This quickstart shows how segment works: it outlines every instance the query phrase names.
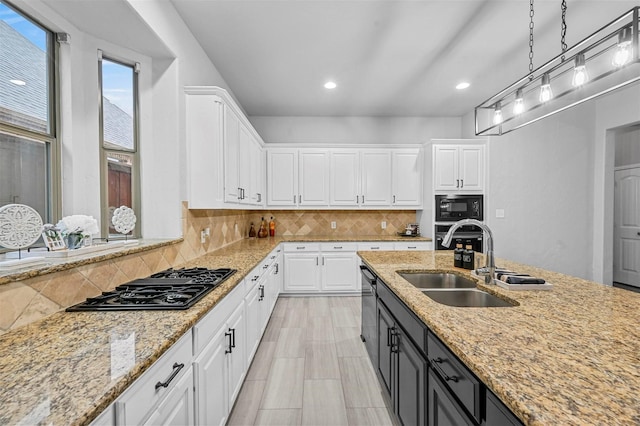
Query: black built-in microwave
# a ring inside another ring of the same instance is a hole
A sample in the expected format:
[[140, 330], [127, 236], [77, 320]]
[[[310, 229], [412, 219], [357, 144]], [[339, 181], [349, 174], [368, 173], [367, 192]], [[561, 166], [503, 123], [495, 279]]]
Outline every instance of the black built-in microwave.
[[449, 222], [458, 221], [464, 219], [475, 219], [479, 221], [483, 221], [483, 195], [435, 195], [435, 222]]

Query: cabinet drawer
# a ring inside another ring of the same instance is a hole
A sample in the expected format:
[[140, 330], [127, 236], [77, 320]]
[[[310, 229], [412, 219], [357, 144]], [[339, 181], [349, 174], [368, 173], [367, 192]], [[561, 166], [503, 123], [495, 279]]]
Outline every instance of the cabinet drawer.
[[288, 243], [284, 245], [284, 252], [318, 252], [320, 249], [320, 245], [317, 243]]
[[400, 250], [407, 251], [414, 250], [421, 251], [432, 250], [432, 244], [429, 242], [401, 242], [394, 245], [395, 250]]
[[358, 247], [357, 243], [343, 242], [335, 242], [333, 243], [322, 243], [320, 246], [320, 250], [323, 252], [356, 252]]
[[481, 399], [481, 384], [475, 377], [456, 357], [451, 351], [430, 332], [427, 337], [428, 343], [428, 358], [432, 367], [438, 374], [455, 395], [463, 406], [475, 420], [479, 422], [481, 417], [480, 411]]
[[394, 250], [394, 243], [390, 242], [364, 242], [358, 244], [358, 251], [366, 251], [387, 250]]
[[242, 304], [246, 293], [244, 284], [247, 278], [227, 295], [210, 311], [199, 321], [193, 326], [193, 352], [196, 357], [224, 324], [227, 319], [240, 304]]
[[400, 325], [422, 353], [426, 354], [427, 345], [426, 340], [427, 328], [406, 306], [382, 281], [378, 279], [377, 292], [378, 297], [390, 311]]
[[186, 373], [191, 371], [192, 353], [192, 333], [188, 331], [146, 371], [125, 392], [115, 403], [116, 419], [116, 424], [140, 424], [166, 396]]

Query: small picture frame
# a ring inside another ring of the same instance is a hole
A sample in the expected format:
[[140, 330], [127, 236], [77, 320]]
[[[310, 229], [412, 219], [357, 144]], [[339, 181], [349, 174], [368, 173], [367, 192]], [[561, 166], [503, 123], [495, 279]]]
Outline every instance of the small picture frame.
[[61, 250], [66, 248], [65, 242], [59, 230], [52, 226], [45, 226], [42, 233], [42, 237], [45, 244], [48, 249], [52, 251]]

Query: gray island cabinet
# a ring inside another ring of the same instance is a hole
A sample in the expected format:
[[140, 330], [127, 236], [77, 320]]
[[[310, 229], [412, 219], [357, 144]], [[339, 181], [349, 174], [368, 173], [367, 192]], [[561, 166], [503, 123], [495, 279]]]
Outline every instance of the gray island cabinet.
[[378, 362], [375, 366], [379, 379], [401, 424], [438, 426], [451, 425], [518, 425], [522, 424], [510, 411], [437, 337], [389, 288], [384, 282], [378, 279], [377, 293]]

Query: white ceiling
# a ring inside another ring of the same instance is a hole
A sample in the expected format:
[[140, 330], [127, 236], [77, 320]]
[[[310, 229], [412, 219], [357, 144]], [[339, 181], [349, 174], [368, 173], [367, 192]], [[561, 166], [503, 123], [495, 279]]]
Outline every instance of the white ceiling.
[[[417, 0], [409, 1], [355, 0], [170, 0], [231, 88], [248, 114], [254, 116], [460, 116], [472, 111], [475, 106], [525, 75], [529, 65], [529, 2], [525, 0]], [[614, 0], [567, 0], [567, 42], [569, 47], [634, 6], [640, 6], [640, 1]], [[534, 69], [560, 53], [560, 0], [535, 0], [535, 26]], [[462, 80], [470, 81], [471, 88], [459, 92], [453, 87]], [[331, 92], [322, 87], [327, 79], [333, 79], [339, 87]]]

